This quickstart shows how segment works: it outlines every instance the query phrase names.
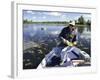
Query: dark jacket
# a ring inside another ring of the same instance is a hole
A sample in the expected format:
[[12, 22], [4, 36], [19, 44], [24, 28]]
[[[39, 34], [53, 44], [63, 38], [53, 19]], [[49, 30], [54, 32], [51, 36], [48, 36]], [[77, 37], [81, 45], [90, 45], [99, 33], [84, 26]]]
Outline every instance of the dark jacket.
[[69, 45], [65, 44], [64, 44], [61, 38], [62, 37], [67, 40], [71, 42], [75, 42], [77, 39], [76, 38], [77, 34], [72, 34], [72, 32], [69, 27], [65, 27], [65, 29], [64, 27], [59, 35], [60, 42], [59, 46], [64, 46], [64, 47]]

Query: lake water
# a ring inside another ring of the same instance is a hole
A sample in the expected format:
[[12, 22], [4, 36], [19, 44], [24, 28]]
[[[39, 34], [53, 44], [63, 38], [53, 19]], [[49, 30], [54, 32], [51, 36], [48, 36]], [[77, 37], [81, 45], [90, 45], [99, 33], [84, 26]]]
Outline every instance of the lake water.
[[[23, 38], [25, 43], [32, 41], [35, 42], [39, 42], [37, 43], [41, 42], [39, 43], [44, 42], [46, 43], [46, 41], [48, 45], [48, 42], [53, 41], [53, 38], [55, 40], [58, 36], [61, 31], [65, 26], [61, 25], [53, 25], [39, 24], [24, 24], [23, 29]], [[83, 28], [78, 28], [79, 42], [79, 46], [82, 46], [86, 48], [90, 48], [91, 36], [91, 31], [87, 29], [89, 28], [87, 27], [81, 27]]]

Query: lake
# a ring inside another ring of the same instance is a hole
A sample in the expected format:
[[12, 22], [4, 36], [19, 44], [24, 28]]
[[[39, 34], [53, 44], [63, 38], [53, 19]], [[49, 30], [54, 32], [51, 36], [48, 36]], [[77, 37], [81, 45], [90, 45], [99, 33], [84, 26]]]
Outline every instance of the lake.
[[[32, 41], [37, 41], [35, 40], [39, 39], [37, 40], [44, 39], [47, 37], [50, 37], [48, 38], [53, 37], [57, 37], [61, 31], [65, 26], [61, 25], [63, 26], [59, 25], [52, 25], [38, 24], [24, 24], [23, 29], [23, 37], [25, 42]], [[89, 31], [87, 27], [83, 27], [81, 28], [82, 27], [78, 28], [78, 32], [79, 38], [86, 39], [84, 40], [89, 41], [91, 38], [91, 33], [90, 29]]]

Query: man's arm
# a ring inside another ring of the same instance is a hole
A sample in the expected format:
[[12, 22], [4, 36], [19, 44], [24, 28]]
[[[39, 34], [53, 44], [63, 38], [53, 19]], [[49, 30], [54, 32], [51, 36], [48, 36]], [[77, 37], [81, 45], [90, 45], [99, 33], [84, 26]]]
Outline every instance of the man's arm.
[[[65, 29], [67, 28], [63, 28], [60, 34], [59, 33], [59, 37], [60, 41], [61, 41], [66, 45], [70, 46], [74, 46], [77, 45], [77, 39], [76, 38], [78, 37], [75, 36], [72, 41], [69, 41], [69, 32], [69, 28]], [[75, 35], [77, 35], [77, 31], [75, 31]], [[67, 33], [68, 35], [66, 35]]]
[[62, 37], [61, 38], [64, 44], [68, 45], [69, 46], [76, 46], [77, 45], [77, 41], [71, 42], [67, 40]]

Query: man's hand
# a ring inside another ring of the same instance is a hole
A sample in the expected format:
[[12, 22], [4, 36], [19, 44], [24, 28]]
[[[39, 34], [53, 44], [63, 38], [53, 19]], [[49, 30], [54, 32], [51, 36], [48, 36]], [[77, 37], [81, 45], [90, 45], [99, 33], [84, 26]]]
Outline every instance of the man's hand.
[[74, 46], [72, 42], [69, 42], [67, 39], [66, 42], [69, 47], [70, 46]]
[[73, 46], [73, 44], [74, 43], [70, 42], [62, 37], [61, 38], [65, 44], [69, 46]]
[[70, 42], [62, 37], [61, 38], [65, 44], [67, 44], [69, 46], [73, 46], [77, 45], [77, 42], [76, 41], [72, 43], [73, 42]]
[[72, 45], [77, 45], [77, 41], [76, 41], [72, 43], [74, 44]]

